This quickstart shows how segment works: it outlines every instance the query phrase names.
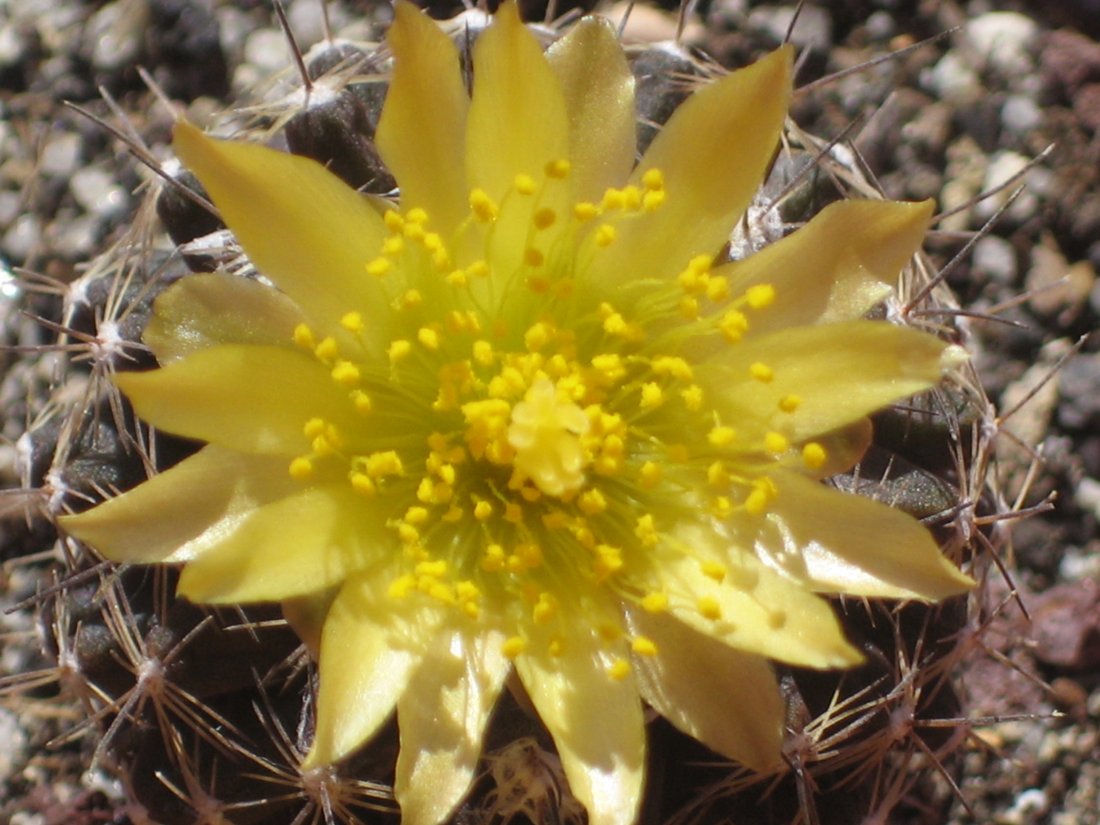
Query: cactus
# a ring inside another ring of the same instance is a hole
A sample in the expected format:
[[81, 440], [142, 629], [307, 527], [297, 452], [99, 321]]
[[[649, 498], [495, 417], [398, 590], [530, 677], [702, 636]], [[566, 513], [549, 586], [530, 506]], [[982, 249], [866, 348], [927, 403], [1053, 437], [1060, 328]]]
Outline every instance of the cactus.
[[[176, 570], [110, 564], [80, 542], [56, 534], [56, 517], [124, 491], [195, 452], [194, 443], [152, 430], [137, 419], [110, 377], [154, 365], [141, 337], [157, 295], [177, 279], [222, 268], [250, 281], [263, 278], [213, 212], [195, 176], [171, 160], [158, 164], [158, 175], [131, 230], [65, 288], [57, 328], [60, 357], [50, 400], [21, 438], [24, 499], [36, 546], [53, 546], [53, 581], [34, 598], [49, 665], [3, 682], [7, 693], [33, 695], [51, 684], [84, 718], [58, 741], [85, 736], [95, 744], [88, 758], [120, 777], [131, 821], [165, 823], [337, 823], [399, 821], [392, 788], [398, 731], [392, 721], [369, 745], [334, 766], [302, 769], [315, 721], [316, 669], [309, 652], [275, 606], [203, 607], [175, 598]], [[966, 717], [952, 688], [953, 666], [980, 642], [986, 607], [978, 591], [934, 605], [844, 598], [835, 602], [847, 635], [866, 656], [864, 666], [839, 673], [779, 666], [787, 714], [782, 766], [763, 773], [724, 762], [659, 717], [650, 723], [650, 782], [640, 821], [682, 824], [733, 821], [772, 824], [884, 822], [910, 796], [942, 800], [943, 783], [953, 784], [953, 754], [968, 734]], [[905, 511], [931, 525], [946, 555], [981, 579], [1003, 536], [999, 516], [1009, 509], [987, 482], [995, 417], [970, 366], [963, 363], [935, 390], [876, 415], [874, 443], [859, 464], [830, 483]], [[381, 197], [395, 186], [373, 143], [392, 65], [386, 45], [332, 39], [323, 42], [252, 101], [216, 116], [218, 130], [277, 145], [323, 162], [350, 186]], [[486, 739], [483, 771], [453, 822], [584, 822], [584, 808], [571, 794], [548, 733], [526, 707], [506, 697], [497, 709]], [[732, 258], [744, 257], [772, 243], [830, 201], [875, 195], [874, 185], [848, 153], [787, 123], [782, 150], [730, 246]], [[637, 85], [640, 153], [692, 86], [721, 72], [673, 43], [628, 50]], [[900, 290], [875, 310], [894, 322], [925, 330], [954, 343], [971, 344], [950, 293], [922, 255], [905, 267]], [[470, 12], [446, 24], [467, 61], [484, 16]], [[545, 44], [561, 36], [557, 27], [536, 27]]]

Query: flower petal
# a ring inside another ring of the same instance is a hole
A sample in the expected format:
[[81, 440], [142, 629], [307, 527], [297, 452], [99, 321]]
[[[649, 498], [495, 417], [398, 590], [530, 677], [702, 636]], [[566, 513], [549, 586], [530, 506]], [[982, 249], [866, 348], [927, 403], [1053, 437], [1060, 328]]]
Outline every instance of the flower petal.
[[485, 727], [512, 664], [500, 653], [504, 635], [478, 627], [476, 634], [454, 631], [440, 635], [431, 642], [423, 661], [397, 705], [401, 745], [398, 757], [394, 792], [402, 810], [402, 822], [406, 825], [434, 825], [447, 819], [467, 792], [474, 779], [481, 752]]
[[590, 825], [632, 825], [636, 818], [643, 786], [645, 759], [645, 733], [637, 686], [632, 674], [620, 681], [610, 678], [607, 669], [611, 663], [605, 644], [580, 627], [569, 636], [565, 653], [557, 657], [535, 652], [520, 655], [515, 662], [516, 669], [540, 717], [552, 735], [573, 795], [586, 807]]
[[[928, 530], [906, 513], [861, 496], [844, 493], [789, 472], [776, 472], [773, 477], [779, 495], [770, 503], [766, 521], [760, 522], [753, 538], [758, 555], [812, 588], [822, 592], [886, 598], [938, 600], [967, 591], [975, 583], [944, 557]], [[746, 529], [742, 538], [749, 541], [752, 534]]]
[[467, 175], [471, 187], [481, 187], [498, 203], [512, 185], [516, 175], [523, 173], [539, 179], [547, 163], [568, 157], [568, 124], [561, 84], [549, 66], [536, 37], [522, 24], [516, 2], [507, 0], [500, 5], [491, 25], [478, 39], [474, 47], [474, 87], [467, 128]]
[[224, 604], [282, 600], [321, 591], [364, 569], [394, 543], [386, 525], [387, 511], [355, 494], [346, 483], [307, 488], [250, 512], [233, 532], [213, 543], [182, 571], [177, 592], [196, 603]]
[[560, 80], [565, 97], [569, 126], [569, 155], [575, 179], [575, 197], [580, 200], [597, 202], [608, 187], [620, 186], [627, 178], [634, 163], [636, 147], [636, 132], [634, 98], [634, 79], [613, 26], [607, 19], [600, 17], [585, 17], [547, 50], [546, 57]]
[[634, 662], [641, 694], [650, 705], [681, 730], [721, 754], [760, 772], [774, 767], [780, 758], [785, 708], [772, 667], [763, 657], [741, 651], [691, 629], [673, 617], [632, 609], [629, 618], [632, 632], [647, 638], [655, 644], [657, 652], [655, 656], [636, 656]]
[[[947, 345], [933, 336], [887, 322], [856, 321], [788, 329], [739, 343], [719, 355], [722, 364], [708, 380], [707, 395], [725, 420], [743, 423], [740, 428], [750, 440], [759, 436], [753, 427], [764, 429], [780, 426], [784, 435], [796, 442], [835, 430], [856, 421], [890, 403], [928, 389], [941, 379], [941, 357]], [[769, 382], [755, 379], [749, 369], [756, 363], [769, 367], [774, 376]], [[796, 395], [801, 401], [793, 412], [778, 414], [780, 399]]]
[[202, 350], [160, 369], [147, 372], [119, 374], [114, 381], [133, 404], [139, 416], [166, 432], [228, 446], [243, 452], [291, 455], [302, 452], [309, 445], [303, 434], [303, 425], [315, 415], [350, 430], [357, 422], [345, 392], [331, 380], [326, 369], [314, 358], [298, 351], [277, 347], [225, 345]]
[[917, 203], [845, 200], [829, 205], [799, 230], [746, 259], [717, 268], [714, 274], [728, 277], [732, 294], [740, 294], [753, 285], [770, 284], [776, 290], [776, 300], [770, 307], [753, 311], [749, 335], [757, 335], [791, 327], [861, 318], [890, 291], [905, 264], [919, 249], [933, 211], [933, 201]]
[[286, 473], [286, 460], [280, 457], [248, 455], [214, 445], [208, 445], [198, 452], [129, 491], [79, 515], [61, 517], [58, 522], [66, 532], [94, 547], [107, 558], [120, 563], [188, 562], [234, 530], [249, 513], [298, 489], [301, 485]]
[[656, 137], [631, 178], [639, 184], [646, 171], [656, 168], [663, 173], [667, 197], [658, 209], [618, 223], [618, 240], [593, 258], [592, 282], [613, 287], [627, 279], [670, 278], [683, 269], [694, 255], [716, 255], [727, 240], [730, 230], [748, 207], [775, 152], [790, 99], [793, 49], [785, 47], [699, 90], [686, 100]]
[[166, 364], [203, 349], [222, 344], [289, 345], [295, 325], [305, 320], [298, 306], [284, 293], [256, 281], [221, 273], [186, 276], [156, 298], [153, 314], [143, 334], [143, 342], [149, 346], [161, 364]]
[[[806, 588], [767, 567], [750, 552], [731, 545], [729, 539], [702, 525], [683, 525], [669, 541], [672, 552], [662, 554], [659, 565], [642, 581], [644, 592], [665, 592], [669, 599], [669, 609], [673, 616], [697, 631], [746, 652], [805, 667], [822, 668], [847, 667], [862, 661], [862, 657], [847, 641], [829, 605]], [[718, 562], [726, 568], [725, 576], [719, 580], [703, 573], [702, 561]]]
[[402, 208], [421, 207], [429, 213], [434, 229], [449, 237], [468, 213], [464, 162], [466, 121], [469, 98], [461, 76], [458, 50], [437, 24], [412, 3], [401, 0], [394, 5], [395, 19], [387, 34], [387, 43], [395, 56], [395, 66], [376, 135], [376, 141], [381, 155], [400, 185]]
[[351, 578], [341, 589], [328, 613], [322, 634], [316, 730], [313, 745], [302, 766], [303, 770], [336, 762], [358, 748], [374, 735], [387, 719], [404, 691], [430, 640], [437, 633], [441, 617], [438, 611], [420, 609], [413, 599], [398, 600], [386, 595], [389, 569], [376, 569]]
[[[384, 231], [382, 219], [368, 201], [315, 161], [245, 142], [214, 140], [183, 120], [175, 126], [173, 147], [183, 163], [197, 176], [254, 264], [303, 309], [323, 333], [348, 339], [338, 322], [351, 309], [368, 313], [387, 299], [374, 279], [367, 277], [364, 267], [378, 255]], [[377, 332], [381, 342], [386, 331], [371, 327], [366, 333]]]

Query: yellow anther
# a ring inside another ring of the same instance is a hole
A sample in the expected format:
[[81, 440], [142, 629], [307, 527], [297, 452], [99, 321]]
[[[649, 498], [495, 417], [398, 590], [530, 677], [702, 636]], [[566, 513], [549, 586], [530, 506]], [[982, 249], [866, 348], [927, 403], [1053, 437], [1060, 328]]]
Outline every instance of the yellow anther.
[[485, 521], [492, 517], [493, 509], [492, 504], [486, 500], [480, 500], [475, 504], [474, 511], [474, 515], [477, 520], [481, 521]]
[[424, 237], [427, 233], [422, 224], [418, 222], [407, 221], [404, 227], [403, 232], [404, 236], [410, 240], [415, 241], [422, 241]]
[[651, 489], [659, 483], [662, 473], [660, 466], [656, 463], [652, 461], [645, 461], [640, 470], [640, 482], [643, 488], [647, 489]]
[[457, 476], [457, 473], [453, 465], [449, 464], [445, 464], [438, 468], [437, 474], [443, 482], [449, 485], [454, 485]]
[[397, 210], [388, 210], [384, 215], [384, 225], [392, 232], [399, 232], [404, 228], [405, 220]]
[[391, 364], [395, 364], [407, 358], [412, 349], [409, 341], [402, 339], [398, 339], [391, 342], [387, 350], [387, 354]]
[[610, 335], [621, 336], [627, 333], [629, 326], [621, 314], [615, 312], [604, 319], [603, 324], [603, 328], [606, 333]]
[[306, 422], [303, 428], [303, 433], [307, 439], [311, 440], [323, 434], [326, 428], [326, 422], [321, 417], [313, 417]]
[[369, 476], [376, 479], [388, 476], [400, 476], [404, 474], [403, 464], [397, 452], [393, 450], [372, 453], [366, 457], [365, 466], [366, 471]]
[[412, 308], [421, 304], [423, 299], [421, 293], [415, 289], [408, 289], [403, 295], [401, 299], [401, 304], [402, 308], [407, 309]]
[[424, 523], [429, 517], [429, 512], [426, 508], [418, 506], [412, 506], [407, 509], [404, 518], [407, 523], [415, 525]]
[[771, 305], [774, 301], [776, 297], [776, 292], [773, 286], [769, 284], [761, 284], [750, 287], [745, 294], [746, 300], [750, 307], [756, 310], [762, 309]]
[[436, 560], [422, 561], [417, 564], [414, 569], [415, 574], [419, 576], [427, 576], [436, 578], [440, 578], [446, 575], [448, 567], [447, 561], [442, 559]]
[[486, 191], [480, 188], [474, 188], [469, 195], [469, 205], [472, 212], [477, 220], [483, 223], [489, 223], [496, 219], [498, 212], [498, 207]]
[[602, 580], [621, 570], [624, 565], [621, 549], [612, 545], [600, 544], [595, 548], [596, 556], [594, 567], [598, 579]]
[[340, 360], [335, 365], [331, 371], [331, 376], [334, 381], [342, 386], [351, 387], [355, 387], [361, 379], [360, 371], [358, 366], [350, 361]]
[[723, 315], [719, 323], [719, 328], [726, 340], [732, 343], [739, 341], [748, 330], [749, 324], [747, 317], [743, 313], [738, 310], [730, 310]]
[[466, 267], [466, 272], [468, 276], [475, 278], [487, 278], [491, 271], [487, 263], [482, 260], [478, 260]]
[[599, 214], [599, 208], [596, 204], [589, 202], [577, 202], [573, 208], [573, 215], [576, 220], [583, 222], [593, 219]]
[[553, 327], [545, 322], [538, 322], [530, 327], [525, 333], [524, 338], [525, 347], [531, 352], [537, 352], [541, 350], [549, 343]]
[[732, 515], [734, 509], [734, 505], [730, 498], [726, 496], [718, 496], [710, 501], [710, 511], [713, 516], [720, 519], [725, 519]]
[[416, 580], [411, 574], [405, 574], [394, 580], [389, 586], [387, 593], [391, 598], [405, 598], [416, 588]]
[[725, 277], [717, 276], [712, 276], [708, 278], [706, 285], [706, 295], [712, 302], [719, 303], [729, 298], [730, 292], [728, 281]]
[[534, 194], [537, 190], [537, 184], [533, 177], [529, 175], [520, 173], [516, 175], [514, 179], [514, 187], [519, 194], [529, 196]]
[[648, 191], [644, 193], [642, 201], [642, 207], [644, 212], [653, 212], [660, 208], [665, 202], [667, 195], [665, 191], [661, 190], [659, 191]]
[[762, 515], [767, 510], [768, 504], [777, 496], [777, 491], [773, 482], [765, 477], [754, 481], [752, 486], [753, 488], [746, 498], [744, 505], [746, 512], [754, 516]]
[[312, 477], [314, 470], [313, 461], [307, 457], [301, 456], [293, 459], [290, 463], [288, 469], [289, 474], [295, 481], [305, 481]]
[[657, 655], [658, 651], [657, 644], [647, 637], [643, 636], [637, 636], [632, 640], [631, 647], [634, 653], [641, 656], [651, 657]]
[[494, 355], [492, 345], [487, 341], [483, 340], [479, 340], [474, 342], [472, 349], [474, 360], [483, 367], [487, 367], [492, 365], [494, 361]]
[[623, 681], [629, 677], [631, 670], [630, 662], [623, 658], [618, 658], [607, 669], [608, 676], [615, 681]]
[[827, 451], [822, 445], [816, 442], [807, 442], [802, 449], [802, 458], [803, 462], [807, 468], [814, 470], [820, 469], [825, 463], [827, 459]]
[[611, 245], [616, 240], [616, 232], [615, 227], [610, 224], [605, 223], [597, 227], [595, 234], [595, 242], [597, 246], [605, 248]]
[[660, 539], [656, 529], [654, 518], [652, 514], [647, 513], [637, 519], [634, 533], [644, 547], [652, 547], [656, 545]]
[[397, 525], [397, 532], [399, 537], [403, 544], [408, 545], [418, 544], [420, 537], [419, 531], [412, 525], [400, 521]]
[[364, 472], [352, 471], [348, 476], [351, 486], [356, 493], [366, 496], [371, 496], [375, 494], [377, 490], [376, 486], [373, 481]]
[[389, 258], [379, 257], [371, 261], [366, 266], [367, 273], [375, 277], [382, 277], [389, 273], [393, 266], [392, 262]]
[[556, 220], [556, 212], [550, 208], [546, 207], [537, 210], [532, 219], [534, 225], [538, 230], [543, 230], [553, 225]]
[[444, 249], [444, 243], [442, 237], [437, 233], [432, 232], [424, 235], [422, 242], [425, 249], [433, 253]]
[[538, 624], [544, 624], [550, 621], [556, 614], [558, 610], [558, 603], [552, 594], [545, 592], [539, 593], [538, 600], [532, 610], [532, 619]]
[[642, 185], [648, 191], [659, 191], [663, 190], [665, 185], [662, 171], [658, 168], [650, 168], [642, 175]]
[[691, 366], [683, 358], [671, 356], [661, 356], [653, 359], [652, 368], [655, 373], [659, 375], [669, 375], [679, 380], [690, 381], [694, 375]]
[[787, 438], [778, 432], [770, 431], [764, 435], [764, 447], [767, 452], [775, 454], [785, 453], [789, 448], [789, 442]]
[[566, 178], [571, 170], [571, 163], [565, 159], [559, 159], [548, 162], [544, 168], [545, 175], [549, 178], [558, 180]]
[[395, 257], [401, 253], [404, 249], [405, 245], [403, 236], [395, 235], [385, 238], [382, 245], [382, 251], [384, 255], [391, 257]]
[[315, 356], [320, 360], [327, 363], [332, 361], [338, 356], [339, 352], [338, 346], [334, 338], [327, 337], [318, 343], [314, 350]]
[[652, 382], [647, 382], [642, 385], [639, 405], [643, 409], [648, 409], [660, 406], [664, 400], [664, 396], [663, 391], [659, 384]]
[[801, 406], [802, 400], [800, 396], [792, 394], [790, 394], [781, 398], [778, 403], [778, 406], [781, 411], [787, 413], [793, 413]]
[[418, 330], [417, 335], [418, 341], [423, 347], [431, 351], [437, 351], [440, 345], [440, 338], [439, 333], [435, 330], [427, 327], [423, 327]]
[[623, 208], [628, 211], [636, 211], [640, 209], [642, 205], [642, 192], [637, 186], [629, 185], [622, 189], [623, 203]]
[[293, 330], [293, 340], [296, 345], [305, 349], [313, 349], [316, 345], [313, 333], [309, 326], [304, 323], [298, 323]]
[[622, 379], [626, 375], [626, 370], [621, 357], [618, 353], [604, 353], [594, 357], [591, 362], [593, 367], [609, 382], [614, 383]]
[[710, 444], [716, 447], [726, 447], [733, 443], [736, 436], [736, 432], [732, 427], [725, 425], [717, 425], [712, 428], [708, 434], [708, 440]]
[[467, 272], [462, 270], [455, 270], [447, 274], [445, 279], [448, 285], [458, 287], [464, 287], [468, 285], [469, 279]]
[[715, 597], [707, 596], [701, 596], [698, 600], [696, 605], [699, 613], [705, 618], [712, 621], [720, 619], [722, 615], [721, 605]]
[[678, 309], [681, 316], [686, 320], [695, 320], [699, 315], [699, 304], [696, 298], [689, 296], [683, 296], [678, 303]]
[[364, 321], [361, 313], [353, 311], [345, 314], [340, 320], [340, 325], [348, 331], [354, 334], [360, 333], [364, 328]]
[[526, 647], [526, 642], [522, 637], [516, 636], [512, 636], [503, 642], [501, 651], [504, 656], [509, 659], [513, 659], [523, 653]]
[[544, 262], [545, 258], [542, 252], [536, 249], [528, 247], [524, 251], [524, 255], [523, 256], [525, 264], [531, 267], [540, 267]]
[[697, 385], [692, 385], [680, 391], [680, 395], [687, 409], [691, 411], [697, 411], [702, 407], [703, 397], [703, 393], [702, 388]]
[[486, 549], [480, 563], [481, 568], [487, 572], [498, 572], [504, 569], [506, 556], [502, 546], [498, 544], [489, 544]]
[[660, 613], [666, 611], [669, 606], [669, 597], [664, 592], [650, 592], [645, 595], [641, 601], [643, 609], [650, 613]]
[[591, 488], [580, 495], [577, 501], [579, 509], [585, 514], [591, 516], [603, 513], [608, 508], [608, 503], [602, 491], [597, 488]]
[[707, 479], [709, 484], [716, 487], [723, 487], [729, 484], [730, 480], [730, 475], [724, 463], [720, 461], [715, 461], [707, 468]]
[[716, 561], [710, 560], [705, 560], [701, 562], [701, 568], [704, 575], [718, 582], [722, 582], [726, 576], [727, 570], [726, 566]]
[[625, 203], [625, 198], [622, 190], [613, 188], [606, 189], [601, 201], [601, 209], [609, 211], [618, 209], [622, 209]]
[[425, 209], [418, 207], [414, 207], [406, 212], [406, 221], [413, 224], [424, 225], [428, 222], [429, 218], [427, 211]]
[[761, 362], [753, 362], [749, 368], [749, 373], [752, 378], [763, 383], [770, 383], [774, 378], [774, 372], [771, 367]]

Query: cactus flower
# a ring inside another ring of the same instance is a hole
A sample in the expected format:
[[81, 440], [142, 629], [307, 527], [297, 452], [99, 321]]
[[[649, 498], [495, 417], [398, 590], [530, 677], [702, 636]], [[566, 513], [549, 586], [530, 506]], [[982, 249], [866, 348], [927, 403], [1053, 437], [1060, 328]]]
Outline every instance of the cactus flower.
[[316, 733], [305, 767], [329, 765], [364, 744], [396, 709], [401, 743], [394, 789], [407, 823], [438, 823], [453, 813], [475, 776], [488, 717], [506, 681], [525, 693], [555, 741], [569, 785], [595, 825], [627, 824], [637, 818], [645, 761], [643, 702], [720, 754], [761, 770], [779, 761], [784, 709], [769, 659], [819, 669], [859, 663], [822, 593], [935, 600], [964, 590], [971, 581], [943, 558], [927, 530], [906, 514], [819, 483], [858, 461], [869, 442], [869, 413], [937, 384], [948, 347], [936, 337], [865, 317], [918, 247], [930, 217], [930, 204], [840, 202], [762, 252], [730, 263], [718, 257], [766, 173], [777, 148], [791, 90], [791, 52], [787, 47], [693, 92], [636, 164], [633, 77], [610, 25], [587, 17], [545, 52], [508, 1], [473, 45], [473, 93], [469, 95], [454, 43], [409, 3], [399, 2], [388, 39], [396, 64], [375, 141], [400, 187], [400, 204], [363, 197], [313, 161], [252, 144], [211, 139], [180, 122], [173, 143], [268, 284], [219, 273], [187, 277], [161, 296], [145, 338], [162, 367], [115, 379], [140, 416], [161, 430], [206, 442], [196, 454], [127, 493], [62, 522], [66, 530], [116, 562], [183, 564], [178, 593], [200, 604], [282, 601], [295, 625], [320, 648]]

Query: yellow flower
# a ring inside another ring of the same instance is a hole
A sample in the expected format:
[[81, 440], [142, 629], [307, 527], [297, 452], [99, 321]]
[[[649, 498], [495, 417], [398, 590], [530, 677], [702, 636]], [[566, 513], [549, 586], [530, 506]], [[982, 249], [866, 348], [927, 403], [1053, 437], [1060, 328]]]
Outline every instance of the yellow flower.
[[785, 48], [694, 93], [635, 166], [633, 80], [611, 27], [586, 17], [545, 54], [508, 2], [474, 45], [472, 100], [466, 91], [456, 47], [433, 23], [402, 1], [388, 39], [397, 64], [377, 135], [378, 149], [401, 186], [400, 208], [362, 197], [312, 161], [252, 145], [208, 139], [186, 123], [176, 128], [175, 151], [202, 182], [255, 265], [278, 289], [217, 273], [185, 279], [162, 296], [145, 338], [163, 367], [116, 378], [142, 418], [168, 432], [208, 442], [198, 453], [135, 489], [63, 524], [115, 562], [183, 563], [179, 594], [205, 604], [281, 600], [305, 638], [320, 635], [320, 689], [316, 736], [306, 767], [337, 761], [369, 739], [396, 707], [401, 739], [395, 789], [406, 823], [439, 823], [453, 811], [474, 778], [486, 721], [507, 676], [514, 672], [555, 740], [570, 787], [598, 825], [633, 822], [643, 785], [643, 701], [719, 753], [761, 770], [779, 760], [783, 707], [768, 659], [820, 669], [860, 662], [819, 592], [937, 600], [969, 586], [918, 523], [898, 511], [817, 483], [859, 460], [869, 441], [868, 413], [937, 383], [946, 345], [929, 335], [863, 318], [919, 245], [931, 205], [842, 201], [793, 234], [743, 262], [714, 260], [752, 198], [776, 149], [790, 94], [792, 52]]

